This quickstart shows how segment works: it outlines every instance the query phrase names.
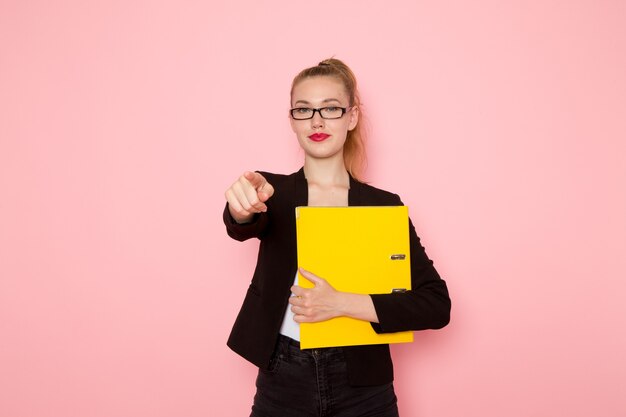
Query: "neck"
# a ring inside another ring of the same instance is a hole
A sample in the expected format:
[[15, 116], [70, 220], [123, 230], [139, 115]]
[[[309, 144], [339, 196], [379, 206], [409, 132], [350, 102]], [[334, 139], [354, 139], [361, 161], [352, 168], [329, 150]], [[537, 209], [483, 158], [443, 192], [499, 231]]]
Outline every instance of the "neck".
[[338, 186], [349, 187], [350, 179], [343, 160], [343, 155], [339, 152], [338, 157], [319, 159], [305, 157], [304, 170], [305, 176], [309, 184], [315, 184], [323, 186]]

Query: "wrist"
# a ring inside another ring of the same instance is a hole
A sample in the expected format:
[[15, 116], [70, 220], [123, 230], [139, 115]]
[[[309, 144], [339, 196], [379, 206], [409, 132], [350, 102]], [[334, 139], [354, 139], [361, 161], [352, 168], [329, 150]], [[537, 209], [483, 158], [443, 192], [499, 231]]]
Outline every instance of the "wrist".
[[371, 297], [366, 294], [346, 293], [342, 293], [341, 308], [340, 306], [341, 315], [357, 319], [376, 323], [379, 321]]
[[233, 214], [229, 207], [229, 212], [230, 218], [232, 223], [239, 224], [244, 224], [252, 222], [254, 217], [254, 213], [247, 216], [244, 216]]
[[336, 310], [338, 314], [336, 315], [339, 317], [341, 316], [352, 317], [353, 311], [351, 304], [352, 304], [352, 298], [353, 294], [345, 292], [341, 292], [337, 291], [337, 306]]

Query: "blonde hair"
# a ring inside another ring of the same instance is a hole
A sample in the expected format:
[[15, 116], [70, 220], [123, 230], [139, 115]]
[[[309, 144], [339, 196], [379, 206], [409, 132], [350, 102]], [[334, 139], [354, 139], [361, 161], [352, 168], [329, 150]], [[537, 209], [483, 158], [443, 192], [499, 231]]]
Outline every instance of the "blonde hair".
[[357, 87], [357, 81], [353, 72], [345, 63], [338, 59], [330, 58], [322, 61], [316, 66], [304, 69], [293, 79], [290, 95], [293, 96], [293, 91], [296, 85], [303, 80], [308, 78], [322, 76], [329, 76], [338, 79], [343, 85], [349, 97], [351, 107], [358, 107], [358, 117], [356, 127], [348, 132], [343, 151], [344, 163], [347, 170], [351, 176], [362, 182], [362, 176], [366, 166], [365, 139], [365, 130], [362, 122], [364, 118], [361, 106], [360, 96]]

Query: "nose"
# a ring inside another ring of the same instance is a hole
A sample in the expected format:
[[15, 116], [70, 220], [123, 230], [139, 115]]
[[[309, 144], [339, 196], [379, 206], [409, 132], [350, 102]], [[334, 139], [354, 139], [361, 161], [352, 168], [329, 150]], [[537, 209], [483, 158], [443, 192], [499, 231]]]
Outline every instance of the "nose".
[[320, 128], [324, 126], [324, 120], [321, 116], [321, 115], [319, 111], [315, 111], [317, 112], [314, 112], [311, 122], [313, 128]]

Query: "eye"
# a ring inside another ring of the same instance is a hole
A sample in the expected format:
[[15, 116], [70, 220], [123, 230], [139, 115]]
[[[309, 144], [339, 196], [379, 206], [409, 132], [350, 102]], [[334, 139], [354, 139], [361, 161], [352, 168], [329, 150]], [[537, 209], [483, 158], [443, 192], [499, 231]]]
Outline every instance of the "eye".
[[312, 110], [308, 108], [297, 108], [295, 109], [294, 109], [296, 113], [302, 114], [306, 114], [310, 112]]
[[339, 111], [339, 107], [333, 106], [329, 107], [326, 107], [326, 111], [331, 112], [335, 112]]

